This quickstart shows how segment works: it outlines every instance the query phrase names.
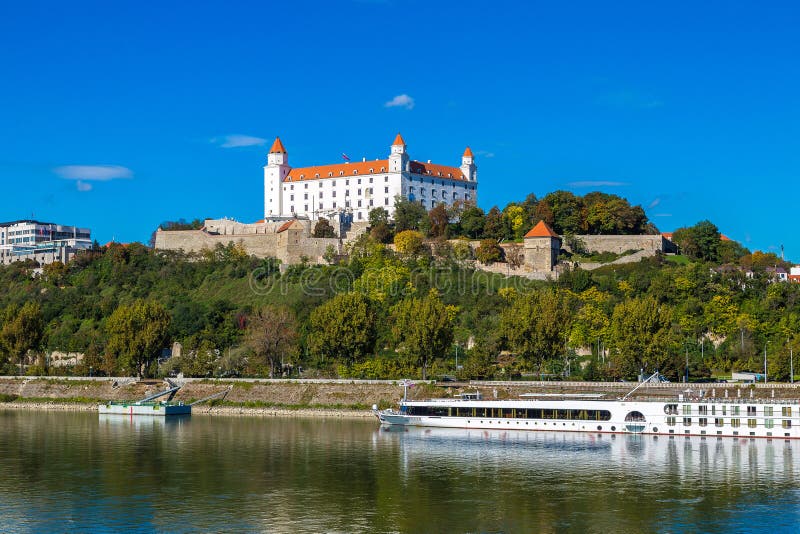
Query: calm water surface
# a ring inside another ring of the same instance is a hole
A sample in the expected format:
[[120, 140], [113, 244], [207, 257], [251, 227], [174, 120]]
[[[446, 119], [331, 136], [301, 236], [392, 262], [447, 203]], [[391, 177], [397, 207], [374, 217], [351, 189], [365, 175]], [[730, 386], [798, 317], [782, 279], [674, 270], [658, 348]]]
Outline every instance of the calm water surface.
[[381, 431], [373, 420], [278, 419], [196, 416], [182, 420], [102, 418], [95, 414], [0, 411], [0, 532], [120, 531], [407, 532], [745, 532], [749, 531], [796, 532], [800, 527], [800, 442], [573, 435], [541, 432], [441, 430]]

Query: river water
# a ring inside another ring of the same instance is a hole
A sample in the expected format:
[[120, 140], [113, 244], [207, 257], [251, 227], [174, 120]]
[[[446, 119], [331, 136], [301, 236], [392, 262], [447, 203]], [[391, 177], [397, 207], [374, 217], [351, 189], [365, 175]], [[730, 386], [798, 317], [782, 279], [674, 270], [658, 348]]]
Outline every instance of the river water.
[[800, 442], [620, 436], [539, 432], [446, 430], [386, 431], [370, 420], [197, 416], [187, 419], [104, 417], [89, 413], [0, 411], [0, 532], [155, 532], [552, 532], [700, 532], [797, 531], [800, 524]]

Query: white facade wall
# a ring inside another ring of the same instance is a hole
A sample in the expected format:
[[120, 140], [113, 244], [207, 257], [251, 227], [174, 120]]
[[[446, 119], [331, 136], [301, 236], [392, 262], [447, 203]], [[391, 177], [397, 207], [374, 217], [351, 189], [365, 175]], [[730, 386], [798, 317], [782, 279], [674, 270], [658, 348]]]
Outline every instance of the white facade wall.
[[385, 208], [392, 217], [394, 210], [394, 199], [399, 196], [422, 202], [427, 210], [442, 202], [449, 204], [462, 200], [477, 201], [477, 170], [471, 157], [462, 157], [462, 167], [454, 169], [467, 173], [470, 181], [410, 172], [410, 161], [403, 145], [392, 145], [388, 160], [374, 160], [375, 166], [369, 166], [369, 161], [357, 162], [363, 172], [365, 163], [372, 172], [358, 173], [357, 165], [341, 164], [335, 166], [335, 176], [316, 175], [299, 177], [292, 173], [293, 181], [284, 181], [292, 170], [288, 163], [288, 156], [284, 153], [269, 153], [268, 165], [264, 167], [265, 179], [265, 218], [307, 217], [312, 220], [322, 217], [331, 218], [335, 212], [350, 212], [354, 221], [367, 221], [370, 210], [379, 207]]

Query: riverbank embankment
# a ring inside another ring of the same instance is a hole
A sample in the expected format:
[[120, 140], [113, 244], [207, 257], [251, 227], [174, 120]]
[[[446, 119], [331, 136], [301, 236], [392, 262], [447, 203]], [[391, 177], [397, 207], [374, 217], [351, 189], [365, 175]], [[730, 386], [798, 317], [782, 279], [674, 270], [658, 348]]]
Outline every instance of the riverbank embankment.
[[[190, 403], [227, 390], [224, 400], [195, 406], [194, 414], [333, 417], [369, 417], [371, 405], [376, 404], [382, 408], [396, 405], [404, 393], [397, 380], [291, 379], [172, 379], [181, 386], [173, 400]], [[98, 403], [109, 401], [134, 401], [165, 389], [168, 383], [159, 379], [139, 380], [128, 377], [0, 377], [0, 409], [21, 409], [75, 411], [94, 411]], [[484, 398], [515, 399], [524, 394], [568, 395], [592, 393], [607, 399], [621, 398], [637, 386], [633, 382], [519, 382], [473, 381], [469, 382], [419, 382], [408, 391], [411, 398], [449, 397], [468, 391], [480, 391]], [[748, 399], [800, 399], [800, 384], [661, 383], [643, 385], [637, 389], [633, 398], [675, 399], [680, 395], [693, 398]]]

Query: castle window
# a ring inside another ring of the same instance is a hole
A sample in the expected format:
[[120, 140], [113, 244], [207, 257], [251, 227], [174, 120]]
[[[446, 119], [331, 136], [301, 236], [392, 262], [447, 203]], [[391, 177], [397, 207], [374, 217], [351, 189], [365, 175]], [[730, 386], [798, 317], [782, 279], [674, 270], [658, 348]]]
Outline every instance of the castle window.
[[369, 171], [370, 174], [373, 174], [374, 172], [373, 168], [370, 168]]
[[308, 189], [308, 183], [304, 184], [305, 188], [306, 189]]
[[363, 217], [363, 213], [359, 211], [358, 214], [358, 219], [362, 219]]
[[337, 207], [337, 203], [334, 201], [332, 204], [332, 208], [336, 209], [335, 208]]
[[388, 176], [383, 177], [386, 179], [383, 181], [388, 182], [389, 179]]
[[387, 187], [389, 186], [385, 187], [385, 193], [389, 193], [389, 187]]
[[358, 170], [354, 170], [353, 173], [355, 175], [359, 174], [358, 173]]
[[346, 208], [349, 208], [350, 206], [351, 205], [349, 200], [346, 200], [345, 205]]
[[290, 186], [291, 191], [292, 190], [294, 189], [294, 185], [292, 183]]
[[357, 201], [357, 205], [359, 208], [362, 207], [362, 201], [360, 199]]
[[343, 170], [342, 172], [341, 170], [339, 173], [340, 176], [343, 176], [344, 174]]
[[361, 184], [361, 180], [360, 177], [357, 181], [358, 184]]
[[370, 207], [374, 206], [374, 201], [371, 199], [370, 198], [369, 205]]
[[346, 191], [345, 189], [345, 194], [346, 198], [348, 196], [350, 196], [350, 190], [348, 189]]
[[389, 205], [389, 200], [390, 199], [386, 198], [384, 200], [384, 205], [387, 206]]
[[294, 200], [294, 196], [292, 193], [290, 196], [290, 201], [293, 201]]
[[304, 211], [307, 212], [308, 212], [308, 207], [307, 203], [304, 207]]
[[315, 176], [315, 178], [320, 178], [320, 177], [319, 173], [316, 173]]
[[334, 197], [335, 199], [336, 195], [336, 191], [334, 190], [332, 193], [332, 197]]
[[332, 177], [333, 175], [332, 171], [331, 173], [330, 171], [328, 174], [329, 177]]
[[381, 167], [380, 171], [383, 172], [385, 172], [385, 168], [383, 167]]
[[323, 204], [321, 201], [319, 204], [319, 208], [317, 209], [322, 210], [323, 210]]
[[319, 198], [323, 198], [323, 191], [319, 191]]
[[307, 200], [308, 198], [308, 193], [304, 193], [304, 200]]
[[292, 213], [296, 213], [295, 212], [294, 206], [291, 206], [290, 208], [290, 212]]
[[349, 180], [346, 180], [345, 183], [346, 186], [350, 185], [349, 184]]
[[362, 195], [362, 189], [359, 188], [357, 193], [359, 197], [360, 196]]

